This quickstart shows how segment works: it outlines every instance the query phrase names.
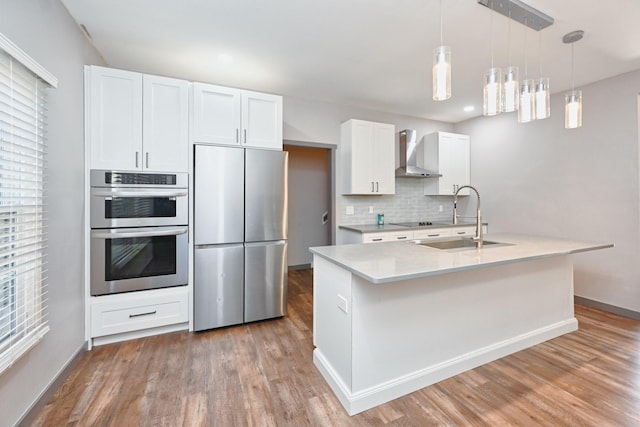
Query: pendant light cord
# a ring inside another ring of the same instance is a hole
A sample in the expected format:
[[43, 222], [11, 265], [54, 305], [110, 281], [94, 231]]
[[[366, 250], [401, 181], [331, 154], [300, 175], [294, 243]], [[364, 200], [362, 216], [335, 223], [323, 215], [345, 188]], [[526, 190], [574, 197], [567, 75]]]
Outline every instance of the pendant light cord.
[[491, 0], [491, 4], [490, 23], [490, 32], [491, 52], [491, 68], [494, 68], [494, 53], [493, 32], [493, 16], [494, 8], [493, 1]]
[[440, 0], [439, 6], [440, 10], [440, 46], [443, 46], [443, 19], [442, 4], [442, 0]]
[[510, 44], [511, 38], [511, 2], [509, 2], [508, 17], [509, 18], [508, 25], [508, 58], [509, 66], [513, 65], [512, 64], [511, 47], [511, 42]]
[[527, 44], [527, 19], [525, 16], [524, 35], [524, 44], [525, 64], [525, 72], [524, 76], [526, 81], [528, 74], [528, 65]]
[[542, 78], [542, 59], [541, 61], [542, 55], [542, 33], [540, 27], [539, 29], [539, 44], [538, 61], [539, 77]]
[[575, 70], [574, 51], [574, 44], [576, 43], [571, 43], [571, 53], [572, 71], [572, 93], [574, 90], [574, 85], [575, 75], [574, 77]]

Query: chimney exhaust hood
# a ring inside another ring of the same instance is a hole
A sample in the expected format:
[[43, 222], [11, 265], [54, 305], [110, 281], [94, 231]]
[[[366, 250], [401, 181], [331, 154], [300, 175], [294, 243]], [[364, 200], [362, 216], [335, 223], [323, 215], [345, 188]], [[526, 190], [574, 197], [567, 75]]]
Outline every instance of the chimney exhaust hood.
[[421, 161], [423, 157], [423, 144], [417, 141], [417, 134], [416, 130], [407, 129], [399, 132], [399, 143], [400, 167], [395, 172], [395, 177], [427, 178], [440, 177], [443, 175], [433, 172], [431, 172], [418, 166], [418, 157]]

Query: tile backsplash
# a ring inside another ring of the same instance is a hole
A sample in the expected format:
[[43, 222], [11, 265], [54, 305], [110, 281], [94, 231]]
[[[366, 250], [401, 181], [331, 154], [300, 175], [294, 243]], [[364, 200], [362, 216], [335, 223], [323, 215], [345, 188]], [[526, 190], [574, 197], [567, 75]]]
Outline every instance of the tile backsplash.
[[[395, 195], [371, 196], [342, 196], [342, 207], [338, 213], [338, 225], [375, 224], [377, 220], [377, 213], [383, 213], [386, 224], [393, 222], [410, 221], [421, 221], [426, 220], [436, 222], [452, 222], [453, 210], [453, 196], [423, 196], [423, 179], [407, 178], [396, 178]], [[346, 206], [354, 206], [354, 215], [346, 215]], [[369, 207], [373, 207], [373, 213], [369, 213]], [[442, 211], [439, 210], [442, 205]]]

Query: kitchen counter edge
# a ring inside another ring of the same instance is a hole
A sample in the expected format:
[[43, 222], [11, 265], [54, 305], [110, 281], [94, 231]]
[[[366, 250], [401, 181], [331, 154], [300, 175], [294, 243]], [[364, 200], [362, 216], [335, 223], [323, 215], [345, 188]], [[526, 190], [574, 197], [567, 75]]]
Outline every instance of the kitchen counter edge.
[[411, 241], [397, 242], [386, 242], [374, 244], [353, 244], [332, 246], [310, 247], [309, 251], [375, 284], [381, 284], [461, 271], [556, 256], [566, 255], [602, 249], [611, 248], [614, 244], [590, 242], [514, 233], [499, 233], [485, 236], [485, 239], [509, 244], [498, 247], [486, 247], [482, 249], [450, 250], [441, 250], [418, 245]]

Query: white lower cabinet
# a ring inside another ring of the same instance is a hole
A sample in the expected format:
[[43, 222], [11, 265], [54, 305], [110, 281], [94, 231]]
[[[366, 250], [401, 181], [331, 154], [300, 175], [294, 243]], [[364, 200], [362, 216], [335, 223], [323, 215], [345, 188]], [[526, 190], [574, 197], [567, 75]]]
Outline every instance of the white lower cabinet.
[[[452, 228], [451, 231], [451, 235], [454, 236], [475, 236], [476, 232], [476, 227], [474, 226], [463, 226], [465, 227], [460, 227]], [[487, 224], [483, 225], [483, 234], [486, 234], [488, 231]]]
[[369, 233], [362, 233], [362, 243], [374, 243], [391, 241], [395, 241], [410, 240], [414, 238], [414, 231], [404, 231], [402, 232], [391, 232]]
[[[187, 329], [189, 318], [188, 290], [186, 286], [143, 291], [95, 297], [91, 297], [91, 337], [95, 338], [128, 333], [135, 331], [139, 332], [137, 336], [153, 335], [150, 331], [144, 332], [146, 330], [179, 324], [185, 324], [184, 329]], [[121, 340], [117, 338], [108, 340], [111, 342]]]
[[452, 228], [433, 228], [435, 229], [414, 230], [414, 239], [419, 240], [438, 239], [440, 238], [452, 236]]
[[[465, 226], [457, 226], [438, 228], [418, 229], [403, 231], [358, 233], [353, 231], [348, 233], [349, 239], [342, 243], [376, 243], [393, 241], [412, 240], [420, 240], [441, 239], [451, 237], [475, 236], [477, 228], [473, 225]], [[483, 225], [483, 233], [487, 234], [487, 225]]]

